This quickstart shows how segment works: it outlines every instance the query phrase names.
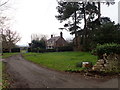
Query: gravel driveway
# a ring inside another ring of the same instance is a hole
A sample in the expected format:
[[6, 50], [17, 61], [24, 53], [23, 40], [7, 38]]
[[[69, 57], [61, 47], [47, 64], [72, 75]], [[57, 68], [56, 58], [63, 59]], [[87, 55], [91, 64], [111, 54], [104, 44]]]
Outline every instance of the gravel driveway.
[[7, 72], [13, 80], [14, 81], [12, 85], [10, 86], [13, 88], [118, 88], [118, 78], [111, 79], [107, 80], [101, 79], [84, 79], [86, 78], [79, 76], [81, 75], [76, 75], [72, 74], [59, 72], [54, 70], [50, 70], [46, 68], [41, 67], [35, 64], [23, 59], [21, 55], [19, 54], [6, 59]]

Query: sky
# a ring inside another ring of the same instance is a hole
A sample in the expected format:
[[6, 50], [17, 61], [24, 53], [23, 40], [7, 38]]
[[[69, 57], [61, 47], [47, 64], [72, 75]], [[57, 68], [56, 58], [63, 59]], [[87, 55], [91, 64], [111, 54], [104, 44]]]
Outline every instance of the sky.
[[[20, 35], [22, 37], [20, 42], [17, 43], [17, 45], [29, 45], [27, 44], [31, 42], [31, 34], [42, 34], [47, 35], [48, 38], [50, 38], [51, 34], [53, 34], [58, 37], [61, 30], [57, 29], [63, 27], [63, 23], [62, 25], [55, 17], [55, 15], [58, 15], [58, 13], [56, 9], [57, 4], [56, 0], [11, 0], [11, 9], [10, 9], [6, 11], [6, 15], [7, 15], [11, 16], [11, 26], [12, 30], [13, 30], [17, 31]], [[116, 0], [116, 4], [114, 5], [109, 6], [109, 7], [105, 5], [102, 5], [101, 10], [102, 16], [107, 16], [111, 18], [111, 20], [116, 22], [117, 24], [118, 22], [118, 1], [120, 1], [120, 0]], [[75, 36], [70, 35], [70, 32], [66, 31], [62, 31], [63, 33], [63, 37], [66, 39], [71, 39]]]

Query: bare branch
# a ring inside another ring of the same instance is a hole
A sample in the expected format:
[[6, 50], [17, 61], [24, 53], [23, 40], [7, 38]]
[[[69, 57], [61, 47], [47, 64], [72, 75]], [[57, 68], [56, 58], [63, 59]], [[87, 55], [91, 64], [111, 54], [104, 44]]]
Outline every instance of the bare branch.
[[8, 3], [9, 0], [7, 0], [7, 1], [1, 4], [0, 7], [1, 7]]
[[5, 49], [11, 50], [12, 46], [13, 48], [17, 42], [20, 41], [21, 37], [19, 35], [16, 31], [11, 31], [10, 29], [6, 29], [4, 30], [0, 30], [0, 33], [2, 33], [2, 45], [4, 49]]

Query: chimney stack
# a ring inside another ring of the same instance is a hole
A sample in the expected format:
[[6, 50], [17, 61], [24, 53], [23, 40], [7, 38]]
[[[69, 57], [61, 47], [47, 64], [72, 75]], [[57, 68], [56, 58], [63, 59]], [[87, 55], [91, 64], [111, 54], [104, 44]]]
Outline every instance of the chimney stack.
[[53, 38], [53, 35], [51, 35], [51, 38]]
[[63, 37], [63, 33], [61, 31], [60, 33], [60, 37], [62, 38]]

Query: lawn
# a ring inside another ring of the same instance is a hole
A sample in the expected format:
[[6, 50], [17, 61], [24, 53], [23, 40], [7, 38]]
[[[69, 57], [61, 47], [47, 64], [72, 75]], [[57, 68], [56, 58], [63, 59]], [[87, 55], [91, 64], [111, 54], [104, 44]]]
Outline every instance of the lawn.
[[52, 52], [50, 53], [27, 53], [23, 54], [24, 58], [27, 60], [29, 60], [36, 63], [47, 67], [50, 68], [57, 70], [63, 71], [71, 69], [76, 70], [81, 70], [84, 68], [80, 68], [76, 67], [76, 63], [82, 62], [85, 61], [89, 61], [93, 63], [94, 64], [95, 64], [97, 60], [97, 56], [91, 55], [90, 53], [86, 52]]

